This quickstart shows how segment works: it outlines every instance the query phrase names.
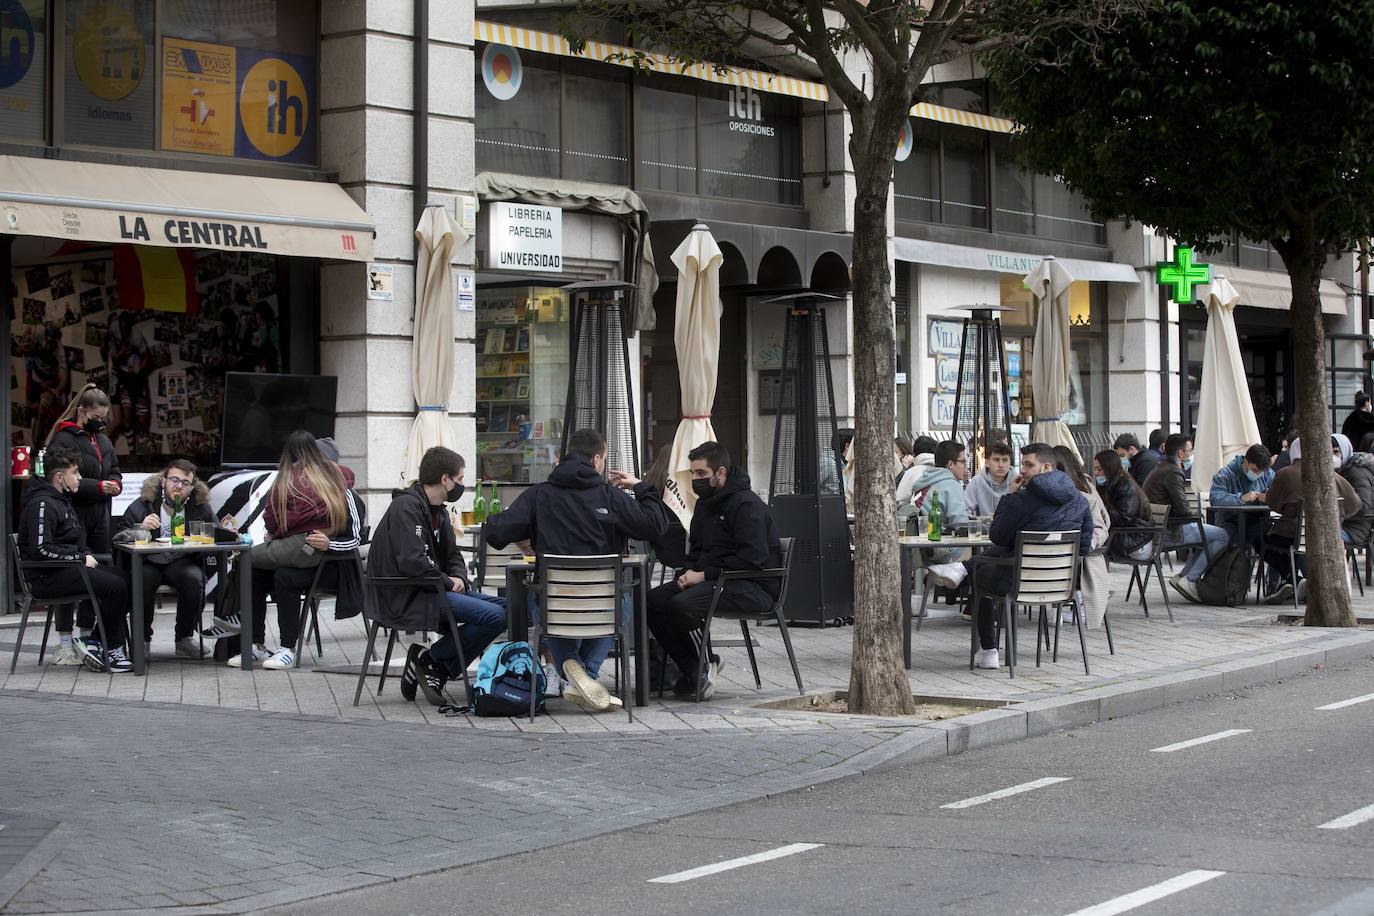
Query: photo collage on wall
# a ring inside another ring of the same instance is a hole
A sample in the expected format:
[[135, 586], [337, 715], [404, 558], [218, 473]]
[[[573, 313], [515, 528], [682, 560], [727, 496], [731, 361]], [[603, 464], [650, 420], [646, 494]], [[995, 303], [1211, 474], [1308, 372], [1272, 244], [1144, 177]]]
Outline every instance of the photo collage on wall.
[[18, 307], [12, 323], [13, 355], [11, 366], [12, 445], [40, 446], [73, 395], [90, 382], [111, 396], [112, 408], [107, 429], [125, 470], [159, 470], [170, 458], [184, 456], [206, 468], [218, 465], [225, 372], [284, 372], [280, 345], [276, 257], [252, 253], [195, 251], [193, 257], [157, 252], [164, 270], [169, 257], [194, 273], [194, 296], [181, 296], [176, 302], [144, 300], [141, 289], [116, 281], [116, 263], [140, 265], [138, 249], [113, 255], [106, 251], [78, 260], [15, 267], [12, 278]]

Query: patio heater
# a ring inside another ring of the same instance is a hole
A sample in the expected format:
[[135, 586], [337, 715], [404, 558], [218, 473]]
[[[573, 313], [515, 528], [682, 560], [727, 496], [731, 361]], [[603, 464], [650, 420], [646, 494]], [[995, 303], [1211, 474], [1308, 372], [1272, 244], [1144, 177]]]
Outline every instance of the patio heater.
[[625, 293], [636, 289], [635, 285], [624, 281], [578, 281], [563, 287], [572, 297], [569, 382], [559, 455], [566, 452], [569, 435], [577, 429], [592, 428], [602, 435], [607, 444], [606, 469], [626, 471], [638, 477], [639, 465], [628, 348]]
[[962, 307], [971, 313], [963, 321], [962, 342], [960, 352], [951, 438], [965, 442], [971, 476], [980, 472], [985, 462], [986, 437], [990, 434], [1007, 436], [1010, 443], [1010, 408], [1004, 343], [1001, 330], [999, 312], [1011, 310], [1008, 306], [981, 303]]
[[766, 300], [786, 309], [782, 364], [773, 447], [769, 500], [778, 535], [793, 538], [791, 570], [785, 612], [790, 623], [820, 626], [853, 613], [853, 578], [849, 532], [839, 457], [833, 446], [837, 427], [824, 304], [840, 297], [808, 291]]

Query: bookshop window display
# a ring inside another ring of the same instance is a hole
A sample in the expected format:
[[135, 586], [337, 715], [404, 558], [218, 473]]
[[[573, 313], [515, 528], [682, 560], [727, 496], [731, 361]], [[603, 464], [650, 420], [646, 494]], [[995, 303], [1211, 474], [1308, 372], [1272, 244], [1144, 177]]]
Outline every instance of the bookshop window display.
[[476, 430], [479, 479], [512, 484], [531, 484], [545, 481], [556, 463], [568, 386], [570, 343], [570, 300], [560, 288], [521, 286], [479, 290], [476, 309]]

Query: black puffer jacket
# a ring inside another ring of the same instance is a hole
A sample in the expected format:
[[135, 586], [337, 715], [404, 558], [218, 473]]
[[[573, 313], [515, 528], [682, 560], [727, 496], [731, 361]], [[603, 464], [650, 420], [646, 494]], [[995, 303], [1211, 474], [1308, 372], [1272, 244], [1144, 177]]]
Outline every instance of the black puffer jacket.
[[[707, 497], [698, 499], [691, 522], [688, 543], [686, 568], [702, 572], [708, 582], [716, 579], [726, 570], [750, 571], [781, 567], [782, 559], [780, 542], [769, 509], [752, 490], [749, 475], [741, 468], [733, 466], [728, 471], [724, 485]], [[776, 597], [780, 584], [777, 579], [758, 582], [771, 595]]]
[[1113, 556], [1125, 555], [1149, 542], [1150, 534], [1129, 534], [1129, 529], [1142, 527], [1150, 525], [1149, 508], [1139, 487], [1125, 474], [1120, 474], [1097, 489], [1111, 520], [1113, 539], [1110, 544], [1109, 554]]
[[1006, 495], [998, 503], [988, 535], [994, 544], [1002, 548], [1015, 549], [1018, 534], [1023, 531], [1064, 531], [1075, 530], [1079, 531], [1080, 555], [1090, 552], [1094, 527], [1091, 507], [1085, 495], [1077, 489], [1067, 474], [1058, 470], [1038, 474], [1017, 490]]
[[1348, 463], [1339, 472], [1358, 494], [1361, 502], [1361, 512], [1343, 522], [1343, 527], [1350, 535], [1357, 546], [1368, 543], [1374, 527], [1374, 455], [1363, 452], [1355, 452]]
[[513, 542], [529, 540], [538, 556], [551, 555], [584, 556], [622, 554], [627, 539], [654, 541], [667, 531], [666, 511], [655, 487], [642, 481], [634, 487], [633, 496], [608, 483], [587, 459], [572, 453], [560, 462], [546, 482], [531, 487], [519, 496], [509, 508], [486, 520], [483, 529], [484, 541], [499, 549]]
[[1150, 450], [1145, 449], [1130, 457], [1130, 466], [1128, 472], [1138, 485], [1143, 488], [1147, 479], [1152, 471], [1161, 463], [1160, 459]]
[[[164, 500], [161, 474], [151, 475], [144, 480], [139, 497], [132, 502], [121, 517], [114, 521], [115, 534], [139, 526], [148, 515], [160, 515]], [[188, 522], [211, 522], [216, 521], [210, 502], [210, 491], [204, 482], [196, 480], [190, 495], [183, 506], [183, 512]]]
[[[445, 592], [451, 591], [455, 578], [469, 584], [466, 566], [445, 507], [431, 505], [422, 485], [417, 482], [406, 489], [393, 491], [391, 504], [381, 518], [373, 535], [368, 555], [367, 578], [421, 577], [438, 579]], [[432, 589], [385, 586], [375, 589], [376, 616], [385, 626], [404, 626], [447, 633], [447, 624], [441, 627], [440, 608]]]
[[110, 549], [112, 497], [101, 493], [100, 482], [113, 481], [122, 485], [122, 477], [113, 443], [104, 433], [89, 434], [72, 422], [65, 422], [56, 430], [47, 448], [72, 451], [78, 455], [81, 480], [78, 490], [71, 498], [85, 530], [89, 549], [96, 553], [108, 553]]

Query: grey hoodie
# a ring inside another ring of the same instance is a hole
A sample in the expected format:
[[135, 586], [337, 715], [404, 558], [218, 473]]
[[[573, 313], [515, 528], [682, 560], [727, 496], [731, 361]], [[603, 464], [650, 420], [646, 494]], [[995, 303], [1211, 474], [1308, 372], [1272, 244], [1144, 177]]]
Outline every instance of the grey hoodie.
[[1014, 475], [1010, 469], [1001, 485], [996, 483], [985, 469], [968, 482], [964, 496], [970, 516], [992, 516], [995, 511], [998, 501], [1010, 491], [1010, 486]]
[[[930, 467], [916, 480], [913, 487], [915, 496], [919, 496], [925, 489], [938, 494], [945, 525], [956, 525], [964, 523], [968, 518], [963, 485], [957, 480], [949, 469], [944, 467]], [[928, 511], [931, 504], [930, 493], [927, 493], [922, 506]]]

